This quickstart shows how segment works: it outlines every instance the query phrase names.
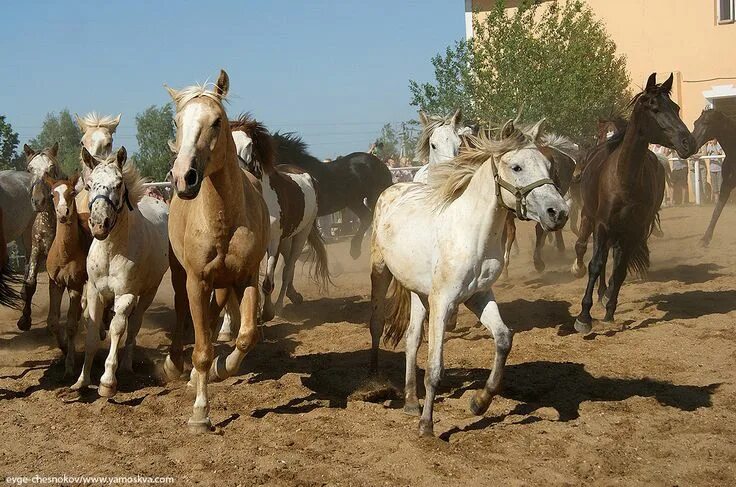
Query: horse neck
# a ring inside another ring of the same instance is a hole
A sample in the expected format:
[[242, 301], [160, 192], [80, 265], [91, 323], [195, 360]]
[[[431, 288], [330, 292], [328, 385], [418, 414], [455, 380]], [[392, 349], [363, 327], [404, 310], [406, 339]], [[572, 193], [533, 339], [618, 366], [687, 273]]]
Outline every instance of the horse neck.
[[63, 257], [69, 257], [73, 255], [81, 249], [81, 240], [80, 236], [81, 228], [79, 222], [79, 215], [75, 207], [71, 212], [69, 219], [67, 223], [61, 223], [57, 218], [54, 246], [58, 241], [59, 248], [63, 255]]
[[648, 141], [646, 136], [643, 132], [642, 121], [642, 114], [643, 108], [639, 107], [635, 107], [634, 112], [628, 125], [624, 136], [620, 146], [620, 150], [617, 165], [617, 171], [622, 181], [627, 180], [634, 180], [636, 176], [642, 172], [645, 165], [641, 163], [648, 149]]
[[471, 229], [469, 237], [474, 238], [479, 249], [485, 250], [494, 242], [500, 241], [508, 210], [498, 204], [490, 159], [476, 171], [466, 189], [450, 206], [454, 211], [452, 220], [462, 228]]
[[[225, 138], [225, 142], [218, 145], [213, 152], [212, 157], [213, 159], [222, 161], [222, 167], [204, 177], [199, 194], [197, 198], [211, 222], [222, 221], [223, 215], [227, 223], [228, 216], [238, 214], [232, 210], [245, 208], [245, 196], [243, 190], [243, 175], [237, 160], [236, 148], [231, 135]], [[229, 128], [225, 127], [229, 132]]]
[[135, 214], [140, 215], [136, 207], [131, 211], [126, 205], [119, 214], [114, 227], [106, 239], [102, 241], [107, 243], [108, 246], [116, 248], [119, 247], [127, 248], [129, 236], [129, 231], [136, 217]]
[[714, 123], [712, 132], [714, 137], [718, 142], [726, 155], [730, 154], [735, 157], [736, 153], [736, 123], [724, 116], [722, 122], [715, 125]]

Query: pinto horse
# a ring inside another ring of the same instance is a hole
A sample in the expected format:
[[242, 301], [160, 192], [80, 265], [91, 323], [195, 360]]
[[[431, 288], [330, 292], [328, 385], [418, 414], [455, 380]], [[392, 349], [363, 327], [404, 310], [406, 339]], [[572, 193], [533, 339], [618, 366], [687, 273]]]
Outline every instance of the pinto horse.
[[[288, 296], [293, 303], [300, 304], [304, 299], [293, 287], [294, 270], [297, 261], [307, 241], [315, 254], [315, 279], [321, 287], [326, 287], [330, 280], [325, 246], [316, 224], [317, 210], [317, 190], [314, 180], [309, 174], [297, 167], [284, 165], [276, 166], [276, 156], [271, 136], [265, 126], [245, 115], [230, 123], [239, 159], [244, 163], [245, 169], [261, 181], [263, 197], [268, 207], [271, 225], [267, 257], [266, 275], [262, 286], [265, 298], [262, 316], [262, 321], [269, 321], [282, 310], [284, 297]], [[275, 282], [275, 268], [280, 253], [284, 258], [281, 288], [274, 307], [271, 297]]]
[[[222, 70], [212, 91], [201, 85], [177, 90], [166, 87], [176, 106], [176, 138], [172, 148], [176, 154], [170, 175], [175, 194], [171, 202], [169, 223], [170, 253], [177, 319], [170, 350], [163, 367], [168, 377], [179, 377], [183, 370], [183, 328], [190, 312], [194, 326], [195, 342], [192, 357], [191, 383], [196, 391], [193, 413], [187, 424], [194, 433], [210, 431], [208, 380], [223, 380], [237, 372], [245, 356], [256, 344], [259, 304], [259, 266], [268, 246], [269, 213], [263, 198], [239, 165], [235, 144], [223, 103], [229, 88], [229, 77]], [[240, 326], [234, 349], [226, 358], [213, 356], [212, 331], [222, 308], [234, 292], [240, 308]]]
[[[426, 394], [419, 427], [420, 435], [433, 436], [433, 404], [443, 367], [442, 355], [444, 332], [460, 305], [465, 304], [494, 336], [496, 348], [494, 368], [484, 388], [476, 392], [470, 403], [471, 412], [480, 416], [487, 409], [493, 396], [499, 392], [506, 359], [511, 348], [512, 334], [501, 318], [492, 287], [502, 271], [503, 257], [501, 234], [508, 212], [523, 211], [523, 216], [541, 222], [547, 231], [562, 228], [567, 219], [567, 205], [550, 178], [550, 163], [537, 148], [537, 131], [526, 134], [519, 131], [510, 120], [503, 128], [500, 141], [492, 141], [484, 137], [474, 140], [474, 147], [462, 151], [456, 159], [433, 166], [428, 184], [414, 183], [398, 183], [382, 194], [376, 206], [376, 218], [371, 243], [371, 309], [370, 329], [372, 341], [371, 370], [376, 373], [380, 340], [386, 323], [386, 340], [396, 345], [408, 329], [406, 344], [405, 412], [419, 414], [416, 386], [416, 356], [421, 340], [422, 324], [429, 311], [429, 354], [425, 379]], [[391, 286], [395, 290], [387, 304], [386, 296]], [[517, 195], [520, 188], [525, 188], [520, 200]]]
[[[582, 216], [580, 234], [576, 244], [576, 260], [572, 268], [573, 274], [581, 278], [584, 273], [583, 260], [589, 236], [594, 235], [594, 252], [588, 267], [588, 282], [582, 302], [582, 309], [575, 322], [575, 329], [581, 333], [589, 333], [592, 328], [591, 310], [595, 283], [600, 278], [598, 294], [606, 307], [605, 321], [613, 322], [620, 289], [629, 269], [643, 274], [649, 267], [648, 237], [656, 228], [659, 209], [663, 199], [665, 187], [665, 173], [655, 154], [648, 149], [649, 144], [654, 143], [675, 148], [681, 158], [688, 158], [697, 148], [694, 138], [679, 117], [679, 107], [670, 97], [673, 80], [672, 74], [662, 85], [656, 83], [656, 74], [651, 74], [644, 91], [634, 97], [631, 103], [632, 115], [625, 130], [599, 146], [590, 153], [581, 175]], [[614, 268], [608, 288], [605, 281], [605, 268], [609, 250], [613, 248]]]
[[730, 196], [731, 192], [736, 185], [736, 170], [733, 166], [733, 159], [729, 157], [729, 153], [733, 156], [736, 152], [736, 123], [722, 112], [711, 109], [703, 111], [694, 124], [694, 135], [697, 147], [701, 147], [709, 140], [716, 138], [723, 149], [725, 156], [722, 165], [722, 183], [716, 204], [714, 208], [710, 222], [704, 235], [701, 240], [702, 246], [708, 246], [712, 239], [716, 224]]
[[277, 132], [273, 136], [279, 162], [300, 167], [312, 176], [319, 187], [318, 200], [318, 216], [330, 215], [347, 207], [357, 215], [360, 221], [360, 225], [356, 235], [352, 238], [350, 254], [356, 260], [360, 255], [363, 236], [371, 224], [375, 204], [380, 194], [393, 183], [391, 173], [385, 164], [376, 157], [368, 153], [356, 152], [327, 163], [323, 163], [308, 153], [306, 145], [301, 138], [291, 133], [281, 134]]

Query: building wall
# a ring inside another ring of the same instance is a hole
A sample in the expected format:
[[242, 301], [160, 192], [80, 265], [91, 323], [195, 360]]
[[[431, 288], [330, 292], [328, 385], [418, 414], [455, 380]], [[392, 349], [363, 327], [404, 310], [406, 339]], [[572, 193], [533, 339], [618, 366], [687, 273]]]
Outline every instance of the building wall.
[[[652, 72], [658, 72], [658, 80], [663, 81], [672, 71], [676, 74], [673, 98], [682, 108], [682, 118], [690, 128], [708, 102], [707, 96], [736, 96], [736, 24], [719, 24], [717, 20], [717, 0], [585, 0], [605, 25], [620, 54], [625, 55], [632, 84], [632, 92], [638, 92]], [[495, 4], [495, 0], [469, 0], [464, 7], [475, 12], [474, 17], [481, 16]], [[520, 0], [509, 0], [507, 4], [511, 7], [517, 6]]]

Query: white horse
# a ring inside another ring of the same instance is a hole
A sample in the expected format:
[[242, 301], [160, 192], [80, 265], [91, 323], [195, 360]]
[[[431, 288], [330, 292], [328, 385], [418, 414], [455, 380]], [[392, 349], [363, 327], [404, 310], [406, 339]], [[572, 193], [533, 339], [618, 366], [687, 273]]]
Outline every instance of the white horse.
[[87, 258], [88, 285], [87, 290], [87, 302], [89, 314], [83, 370], [73, 389], [89, 386], [92, 362], [99, 345], [99, 329], [102, 324], [104, 309], [111, 304], [115, 313], [110, 325], [110, 349], [98, 390], [101, 396], [109, 397], [115, 394], [117, 386], [116, 371], [118, 364], [118, 352], [123, 334], [127, 331], [122, 368], [132, 372], [132, 353], [144, 313], [153, 300], [160, 283], [168, 267], [168, 208], [165, 203], [153, 198], [144, 196], [143, 180], [133, 164], [126, 164], [127, 155], [122, 146], [117, 155], [98, 163], [86, 149], [82, 150], [83, 163], [91, 170], [88, 182], [90, 215], [89, 226], [94, 239]]
[[[508, 210], [540, 222], [547, 231], [564, 227], [569, 209], [550, 178], [550, 163], [540, 152], [536, 145], [542, 121], [527, 134], [521, 133], [510, 120], [502, 130], [500, 140], [492, 141], [484, 136], [473, 139], [473, 148], [466, 149], [454, 160], [433, 166], [428, 184], [406, 183], [396, 184], [383, 192], [376, 207], [371, 248], [372, 314], [370, 324], [372, 343], [371, 370], [376, 373], [380, 338], [387, 320], [386, 340], [396, 344], [407, 330], [405, 408], [406, 413], [418, 414], [419, 408], [416, 392], [416, 355], [421, 339], [423, 321], [429, 312], [429, 358], [425, 377], [426, 395], [420, 422], [420, 434], [433, 435], [432, 411], [435, 395], [443, 370], [442, 351], [445, 328], [463, 302], [493, 335], [496, 345], [494, 368], [484, 389], [477, 392], [470, 405], [472, 413], [481, 414], [488, 408], [492, 396], [498, 392], [506, 359], [511, 347], [512, 334], [502, 320], [491, 287], [503, 270], [503, 252], [501, 238]], [[393, 281], [394, 291], [386, 318], [386, 294]]]
[[417, 144], [416, 155], [421, 160], [427, 159], [428, 163], [421, 167], [415, 174], [413, 178], [414, 182], [427, 183], [431, 166], [450, 160], [459, 154], [461, 141], [458, 131], [460, 130], [459, 125], [462, 119], [462, 114], [459, 108], [453, 115], [445, 117], [428, 115], [423, 111], [419, 111], [419, 117], [422, 128]]

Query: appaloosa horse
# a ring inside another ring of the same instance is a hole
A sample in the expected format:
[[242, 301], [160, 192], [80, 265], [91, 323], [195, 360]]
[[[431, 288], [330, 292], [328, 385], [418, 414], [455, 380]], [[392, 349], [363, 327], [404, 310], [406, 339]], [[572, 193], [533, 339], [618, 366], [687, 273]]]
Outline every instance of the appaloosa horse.
[[[46, 266], [49, 277], [49, 291], [50, 289], [48, 324], [49, 328], [56, 337], [58, 345], [65, 353], [65, 375], [69, 377], [73, 374], [75, 351], [74, 345], [79, 323], [82, 316], [82, 297], [87, 278], [86, 259], [92, 240], [86, 221], [81, 220], [76, 204], [76, 186], [79, 176], [75, 175], [69, 179], [55, 179], [50, 176], [45, 176], [45, 182], [51, 190], [56, 214], [56, 228], [55, 237], [48, 254]], [[63, 330], [59, 327], [61, 302], [65, 290], [69, 295], [69, 304], [66, 324]]]
[[[629, 269], [644, 273], [649, 267], [648, 237], [656, 227], [659, 209], [664, 195], [665, 181], [664, 170], [653, 152], [648, 149], [649, 144], [654, 143], [675, 148], [680, 156], [686, 158], [697, 150], [695, 140], [679, 117], [679, 107], [670, 98], [673, 75], [660, 85], [656, 83], [656, 74], [649, 77], [645, 90], [633, 98], [631, 117], [625, 130], [597, 147], [589, 155], [581, 175], [582, 216], [580, 233], [576, 246], [576, 260], [572, 268], [573, 274], [581, 278], [585, 271], [583, 261], [590, 233], [594, 235], [594, 252], [588, 267], [588, 282], [581, 306], [581, 311], [575, 322], [576, 331], [590, 333], [592, 326], [591, 310], [595, 283], [600, 278], [598, 293], [606, 308], [605, 321], [613, 322], [620, 289]], [[607, 289], [605, 280], [605, 268], [609, 250], [613, 249], [614, 269]]]
[[56, 228], [56, 219], [50, 189], [43, 179], [48, 176], [58, 177], [60, 170], [56, 159], [59, 147], [57, 142], [50, 148], [37, 152], [27, 145], [23, 145], [28, 165], [27, 169], [31, 176], [31, 203], [36, 213], [32, 228], [30, 253], [27, 259], [22, 295], [24, 302], [22, 313], [17, 322], [17, 327], [21, 330], [28, 330], [31, 326], [31, 307], [37, 284], [37, 276], [39, 269], [43, 266], [54, 239]]
[[712, 239], [716, 224], [730, 196], [731, 192], [736, 185], [736, 170], [733, 166], [733, 161], [729, 157], [729, 152], [733, 156], [736, 152], [736, 123], [722, 112], [717, 110], [707, 109], [702, 112], [700, 117], [695, 122], [693, 134], [695, 138], [697, 147], [702, 147], [708, 140], [717, 139], [725, 154], [725, 158], [722, 162], [722, 182], [718, 199], [715, 205], [710, 222], [704, 235], [701, 240], [702, 245], [708, 246]]
[[[293, 287], [294, 267], [307, 241], [315, 254], [314, 278], [320, 287], [325, 288], [330, 280], [325, 246], [316, 224], [317, 208], [317, 190], [313, 179], [309, 174], [297, 167], [284, 165], [276, 166], [276, 157], [271, 136], [265, 126], [246, 115], [230, 123], [238, 155], [247, 170], [261, 181], [263, 196], [268, 208], [271, 222], [267, 258], [266, 275], [262, 286], [265, 298], [262, 316], [262, 321], [269, 321], [282, 310], [284, 297], [288, 296], [293, 303], [300, 304], [304, 299]], [[274, 306], [270, 298], [275, 282], [275, 269], [279, 253], [284, 257], [281, 289]]]
[[[422, 435], [433, 435], [433, 404], [443, 369], [442, 355], [444, 334], [459, 305], [464, 303], [493, 335], [496, 347], [493, 370], [484, 388], [476, 392], [470, 404], [471, 412], [479, 415], [486, 411], [493, 396], [499, 392], [505, 363], [512, 344], [512, 334], [501, 318], [492, 288], [503, 267], [502, 231], [508, 211], [521, 212], [520, 216], [534, 219], [551, 231], [561, 228], [567, 220], [567, 205], [550, 178], [550, 163], [538, 149], [537, 132], [521, 133], [510, 120], [503, 128], [500, 140], [492, 141], [483, 136], [473, 141], [474, 147], [462, 150], [456, 159], [433, 166], [428, 183], [399, 183], [386, 190], [378, 200], [371, 247], [371, 310], [370, 328], [372, 341], [371, 370], [376, 372], [380, 339], [387, 321], [386, 339], [396, 345], [407, 330], [406, 359], [405, 412], [419, 414], [416, 384], [416, 355], [421, 339], [423, 321], [429, 311], [429, 350], [425, 382], [426, 394], [419, 428]], [[394, 293], [386, 303], [386, 294], [393, 282]]]
[[[208, 381], [224, 379], [237, 372], [243, 359], [256, 343], [259, 305], [259, 265], [265, 254], [268, 242], [269, 215], [266, 203], [239, 165], [237, 152], [223, 103], [229, 88], [229, 77], [222, 70], [213, 91], [199, 85], [178, 90], [166, 87], [176, 106], [176, 139], [172, 148], [176, 154], [171, 173], [171, 178], [175, 193], [170, 206], [169, 233], [172, 251], [171, 262], [177, 320], [170, 351], [163, 367], [168, 377], [179, 377], [183, 371], [182, 329], [187, 322], [188, 308], [194, 325], [195, 341], [192, 357], [191, 383], [196, 391], [193, 413], [188, 423], [192, 432], [210, 431]], [[234, 350], [225, 358], [214, 358], [211, 330], [231, 292], [235, 292], [240, 305], [240, 327]]]
[[290, 133], [282, 134], [276, 133], [273, 135], [277, 152], [277, 158], [280, 163], [294, 165], [302, 168], [314, 178], [319, 188], [318, 197], [318, 216], [328, 215], [347, 207], [357, 215], [360, 220], [360, 225], [356, 235], [352, 238], [350, 254], [354, 258], [359, 258], [363, 237], [371, 223], [376, 200], [383, 190], [392, 184], [391, 173], [385, 164], [376, 157], [368, 153], [356, 152], [327, 163], [323, 163], [308, 153], [306, 145], [299, 136]]

